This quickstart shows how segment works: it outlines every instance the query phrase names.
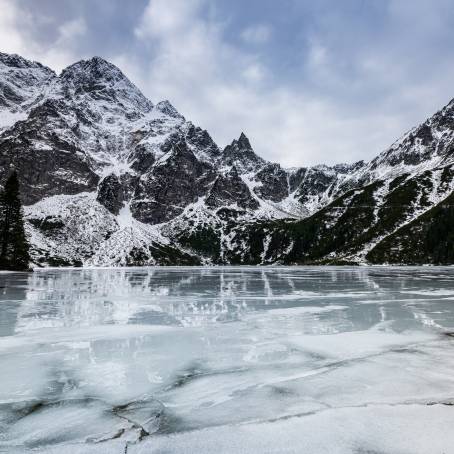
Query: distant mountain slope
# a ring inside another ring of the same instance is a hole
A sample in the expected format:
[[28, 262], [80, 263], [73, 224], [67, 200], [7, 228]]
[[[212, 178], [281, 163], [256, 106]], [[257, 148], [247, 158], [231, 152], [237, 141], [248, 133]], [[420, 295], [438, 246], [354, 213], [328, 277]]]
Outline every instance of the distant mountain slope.
[[[411, 131], [370, 162], [290, 169], [268, 162], [257, 155], [244, 133], [222, 151], [207, 132], [188, 121], [166, 100], [154, 104], [114, 65], [98, 57], [75, 63], [58, 75], [48, 68], [19, 56], [0, 53], [0, 185], [13, 168], [19, 172], [34, 262], [41, 265], [223, 264], [234, 263], [262, 264], [345, 263], [449, 263], [453, 262], [450, 205], [454, 182], [454, 102]], [[411, 246], [415, 242], [419, 245], [417, 251]]]
[[[231, 246], [226, 261], [235, 263], [323, 264], [350, 263], [450, 263], [453, 249], [452, 227], [448, 201], [452, 200], [454, 185], [454, 167], [450, 165], [413, 176], [407, 174], [388, 180], [378, 180], [362, 188], [349, 191], [312, 216], [300, 221], [286, 221], [256, 222], [240, 228], [234, 226], [229, 233]], [[443, 243], [445, 254], [437, 253]], [[418, 243], [423, 243], [424, 247], [420, 249]], [[447, 218], [440, 221], [445, 213]], [[439, 232], [433, 239], [434, 232]]]

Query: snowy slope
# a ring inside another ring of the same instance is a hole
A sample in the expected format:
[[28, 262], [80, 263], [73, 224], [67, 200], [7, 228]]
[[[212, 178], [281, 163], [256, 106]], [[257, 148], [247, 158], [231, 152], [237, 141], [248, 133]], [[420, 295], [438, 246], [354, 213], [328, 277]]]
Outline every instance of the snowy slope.
[[116, 217], [96, 200], [97, 193], [82, 193], [74, 196], [63, 195], [46, 198], [36, 204], [25, 208], [25, 214], [29, 236], [32, 244], [33, 261], [42, 266], [125, 266], [133, 264], [152, 265], [165, 261], [164, 252], [169, 256], [171, 252], [183, 264], [190, 262], [197, 262], [197, 259], [179, 251], [174, 251], [167, 238], [160, 233], [159, 227], [143, 224], [134, 219], [128, 206], [124, 207]]

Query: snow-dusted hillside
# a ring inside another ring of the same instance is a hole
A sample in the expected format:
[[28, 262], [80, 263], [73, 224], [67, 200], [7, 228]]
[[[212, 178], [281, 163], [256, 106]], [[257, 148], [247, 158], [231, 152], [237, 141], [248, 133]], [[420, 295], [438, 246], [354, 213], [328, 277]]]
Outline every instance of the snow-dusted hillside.
[[[17, 56], [0, 53], [0, 184], [14, 167], [19, 173], [33, 257], [37, 264], [107, 265], [193, 263], [300, 263], [338, 260], [367, 261], [370, 252], [386, 239], [444, 200], [452, 192], [451, 169], [454, 146], [454, 102], [450, 104], [371, 161], [330, 167], [322, 165], [308, 168], [285, 169], [258, 156], [244, 133], [222, 151], [207, 132], [188, 121], [167, 101], [154, 104], [114, 65], [98, 57], [72, 64], [58, 76], [50, 69]], [[392, 206], [395, 211], [390, 222], [387, 212]]]

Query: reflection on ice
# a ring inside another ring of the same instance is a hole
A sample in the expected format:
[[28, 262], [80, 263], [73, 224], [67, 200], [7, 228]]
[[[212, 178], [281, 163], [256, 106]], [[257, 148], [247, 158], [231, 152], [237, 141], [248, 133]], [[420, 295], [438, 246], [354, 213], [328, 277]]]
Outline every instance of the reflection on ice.
[[[454, 331], [454, 276], [451, 269], [371, 268], [134, 268], [130, 269], [58, 270], [39, 271], [33, 274], [0, 274], [0, 451], [23, 452], [32, 449], [44, 452], [62, 452], [101, 452], [213, 452], [220, 438], [225, 452], [328, 452], [325, 445], [336, 446], [329, 452], [447, 452], [453, 437], [440, 431], [453, 417], [454, 338], [446, 334]], [[410, 445], [394, 436], [397, 428], [407, 433]], [[414, 430], [403, 424], [405, 417], [414, 422]], [[439, 445], [428, 442], [440, 433]], [[426, 428], [426, 434], [417, 430], [418, 424]], [[375, 435], [368, 427], [378, 425]]]

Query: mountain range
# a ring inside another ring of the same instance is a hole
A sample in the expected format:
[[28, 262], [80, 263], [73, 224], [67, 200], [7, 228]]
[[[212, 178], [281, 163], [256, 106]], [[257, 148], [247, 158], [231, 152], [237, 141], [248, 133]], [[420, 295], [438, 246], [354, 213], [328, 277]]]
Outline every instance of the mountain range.
[[15, 55], [0, 53], [0, 185], [4, 183], [13, 169], [18, 172], [32, 259], [35, 266], [88, 266], [257, 264], [454, 264], [454, 100], [369, 162], [286, 169], [258, 156], [244, 133], [223, 149], [219, 148], [208, 132], [188, 121], [167, 101], [153, 103], [114, 65], [98, 57], [77, 62], [57, 74], [47, 67]]

